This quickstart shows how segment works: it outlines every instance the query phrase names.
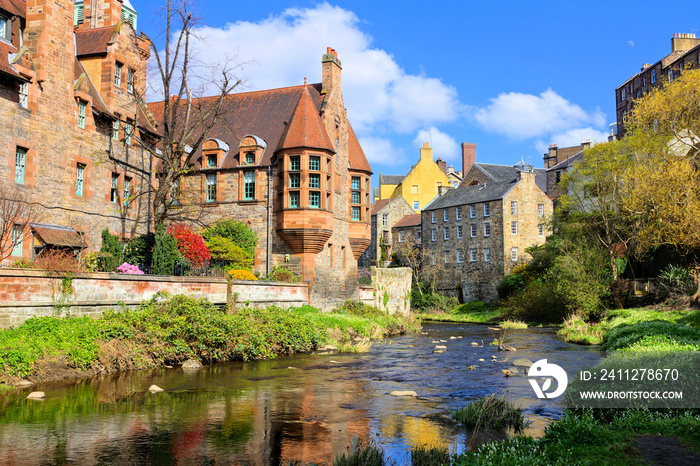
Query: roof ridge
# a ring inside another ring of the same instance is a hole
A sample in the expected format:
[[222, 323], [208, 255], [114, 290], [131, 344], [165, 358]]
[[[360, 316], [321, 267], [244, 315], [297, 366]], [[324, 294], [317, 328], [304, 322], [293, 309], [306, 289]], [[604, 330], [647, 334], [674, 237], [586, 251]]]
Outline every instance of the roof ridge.
[[[291, 86], [269, 89], [232, 93], [226, 95], [225, 98], [244, 95], [249, 95], [265, 93], [269, 93], [277, 91], [301, 89], [305, 87], [302, 83], [302, 85]], [[217, 99], [220, 97], [217, 95], [215, 96], [206, 96], [193, 98], [193, 101], [204, 101], [212, 99]], [[306, 87], [322, 86], [322, 83], [316, 83], [314, 84], [308, 84]], [[147, 104], [155, 104], [162, 103], [162, 100], [157, 100], [155, 101], [147, 102]]]

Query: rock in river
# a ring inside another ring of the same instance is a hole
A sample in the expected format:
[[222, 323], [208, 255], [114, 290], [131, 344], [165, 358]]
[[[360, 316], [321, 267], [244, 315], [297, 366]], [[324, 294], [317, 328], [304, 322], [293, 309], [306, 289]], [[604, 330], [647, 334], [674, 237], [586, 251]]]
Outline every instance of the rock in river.
[[42, 391], [34, 391], [36, 392], [32, 392], [25, 398], [28, 399], [43, 400], [45, 397], [45, 393]]
[[409, 396], [416, 397], [417, 395], [415, 391], [394, 391], [390, 392], [390, 395], [395, 396]]

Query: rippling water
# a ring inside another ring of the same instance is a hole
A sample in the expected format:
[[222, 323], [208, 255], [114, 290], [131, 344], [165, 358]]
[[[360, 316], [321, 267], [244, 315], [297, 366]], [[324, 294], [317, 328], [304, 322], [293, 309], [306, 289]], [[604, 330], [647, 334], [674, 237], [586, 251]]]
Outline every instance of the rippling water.
[[[0, 397], [0, 464], [225, 464], [276, 465], [290, 462], [328, 464], [354, 442], [371, 440], [382, 447], [389, 458], [400, 464], [405, 463], [409, 449], [416, 445], [443, 445], [459, 452], [476, 438], [449, 418], [449, 413], [474, 399], [496, 392], [505, 392], [510, 399], [521, 406], [532, 423], [529, 434], [540, 435], [549, 420], [560, 415], [562, 407], [550, 400], [537, 400], [524, 376], [505, 377], [501, 371], [511, 366], [506, 359], [528, 358], [533, 361], [545, 358], [572, 373], [600, 358], [600, 353], [594, 349], [567, 344], [558, 339], [554, 329], [509, 330], [505, 340], [518, 351], [499, 354], [489, 343], [496, 333], [484, 326], [455, 324], [424, 324], [424, 333], [375, 342], [368, 354], [301, 355], [256, 362], [221, 364], [193, 371], [178, 369], [133, 372], [66, 383], [43, 384], [30, 388], [47, 392], [45, 401], [24, 400], [29, 390]], [[507, 432], [481, 432], [475, 440], [504, 437]], [[414, 390], [418, 397], [395, 397], [388, 394], [395, 390]], [[167, 390], [153, 395], [146, 391], [152, 383]], [[436, 343], [447, 346], [445, 353], [432, 353]]]

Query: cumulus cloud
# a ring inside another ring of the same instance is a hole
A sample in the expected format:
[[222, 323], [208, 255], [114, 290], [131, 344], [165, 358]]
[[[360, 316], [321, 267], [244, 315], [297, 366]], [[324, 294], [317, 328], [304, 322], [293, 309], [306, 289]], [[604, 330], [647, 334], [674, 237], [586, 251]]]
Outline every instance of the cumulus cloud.
[[357, 133], [393, 131], [409, 133], [421, 127], [455, 120], [458, 116], [459, 104], [456, 89], [435, 78], [406, 73], [386, 51], [371, 47], [372, 38], [359, 28], [360, 19], [352, 12], [326, 2], [311, 8], [291, 8], [258, 22], [241, 21], [227, 24], [223, 28], [201, 27], [196, 30], [195, 55], [201, 63], [222, 63], [234, 56], [237, 62], [245, 64], [241, 74], [245, 79], [246, 91], [300, 85], [307, 76], [310, 83], [321, 82], [321, 56], [329, 45], [336, 49], [343, 66], [343, 94], [350, 118]]
[[378, 137], [369, 136], [358, 138], [361, 146], [370, 164], [380, 164], [384, 166], [398, 166], [406, 162], [406, 155], [403, 149], [395, 147], [389, 139]]
[[415, 147], [420, 148], [424, 142], [430, 142], [435, 159], [440, 158], [443, 160], [458, 160], [461, 153], [459, 144], [449, 135], [440, 131], [435, 126], [418, 131], [417, 135], [413, 142]]
[[587, 127], [585, 128], [577, 128], [554, 134], [549, 137], [549, 143], [540, 139], [536, 141], [535, 146], [538, 151], [544, 154], [548, 149], [550, 143], [554, 143], [561, 147], [567, 147], [579, 145], [585, 140], [590, 140], [593, 144], [607, 141], [608, 133], [597, 130], [591, 127]]
[[523, 140], [560, 132], [564, 132], [584, 125], [601, 126], [605, 125], [605, 115], [599, 110], [590, 113], [585, 111], [577, 105], [565, 99], [549, 88], [539, 95], [526, 94], [513, 92], [501, 94], [492, 99], [487, 107], [476, 109], [474, 117], [478, 125], [490, 132], [501, 134], [515, 140]]

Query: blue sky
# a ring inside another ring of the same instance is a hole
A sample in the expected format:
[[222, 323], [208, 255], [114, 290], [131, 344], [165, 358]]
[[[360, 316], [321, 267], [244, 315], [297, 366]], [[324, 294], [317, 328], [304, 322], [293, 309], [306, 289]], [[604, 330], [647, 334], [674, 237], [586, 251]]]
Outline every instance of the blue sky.
[[[700, 1], [662, 1], [473, 1], [333, 2], [283, 1], [249, 2], [213, 0], [199, 2], [195, 10], [201, 18], [199, 59], [207, 64], [234, 57], [243, 64], [239, 74], [245, 81], [245, 91], [303, 84], [305, 75], [311, 84], [321, 80], [320, 58], [328, 46], [335, 48], [343, 64], [343, 91], [348, 114], [375, 174], [405, 174], [417, 160], [422, 142], [431, 141], [435, 155], [461, 169], [461, 142], [477, 143], [477, 161], [514, 165], [521, 157], [542, 168], [542, 156], [551, 142], [561, 147], [579, 144], [582, 139], [604, 140], [615, 117], [614, 89], [647, 63], [654, 63], [669, 53], [673, 33], [694, 33], [700, 37]], [[139, 14], [139, 28], [155, 37], [160, 26], [153, 14], [160, 2], [131, 1]]]

